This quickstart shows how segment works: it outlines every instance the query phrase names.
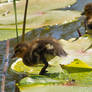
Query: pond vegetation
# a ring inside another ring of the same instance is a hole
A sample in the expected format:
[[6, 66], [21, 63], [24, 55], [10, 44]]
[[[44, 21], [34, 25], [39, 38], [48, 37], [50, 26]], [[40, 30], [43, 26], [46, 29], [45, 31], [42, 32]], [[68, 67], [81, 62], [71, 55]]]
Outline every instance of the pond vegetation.
[[[52, 0], [48, 0], [44, 1], [43, 0], [39, 0], [39, 2], [36, 0], [31, 0], [33, 1], [29, 1], [27, 18], [26, 29], [25, 40], [31, 41], [39, 37], [43, 37], [50, 36], [54, 37], [59, 40], [60, 44], [61, 42], [65, 51], [69, 54], [68, 56], [63, 58], [57, 57], [57, 56], [49, 61], [50, 66], [48, 67], [46, 75], [38, 75], [39, 72], [43, 66], [42, 64], [32, 67], [25, 66], [22, 61], [22, 59], [12, 60], [10, 57], [8, 72], [6, 76], [6, 87], [9, 86], [9, 89], [6, 88], [6, 92], [13, 92], [15, 88], [14, 87], [15, 80], [17, 80], [17, 78], [20, 78], [20, 75], [24, 75], [24, 77], [20, 79], [18, 79], [17, 85], [20, 91], [21, 92], [39, 92], [37, 91], [46, 92], [58, 92], [67, 92], [65, 91], [72, 92], [91, 92], [92, 82], [92, 77], [91, 79], [92, 73], [92, 49], [90, 49], [86, 52], [82, 52], [92, 43], [91, 39], [90, 41], [88, 35], [83, 35], [85, 32], [83, 25], [82, 26], [83, 19], [79, 18], [81, 17], [81, 10], [83, 10], [83, 7], [81, 7], [80, 6], [81, 3], [81, 6], [85, 5], [85, 3], [92, 2], [91, 0], [86, 0], [84, 4], [82, 0], [54, 0], [52, 4]], [[15, 30], [16, 30], [15, 24], [15, 20], [13, 4], [12, 2], [8, 3], [7, 4], [7, 0], [1, 0], [0, 11], [0, 47], [1, 45], [0, 52], [0, 57], [1, 61], [2, 61], [4, 54], [5, 54], [6, 42], [9, 38], [10, 44], [10, 56], [11, 58], [13, 52], [13, 48], [16, 43], [16, 34]], [[25, 1], [27, 0], [20, 0], [16, 2], [17, 6], [17, 11], [18, 25], [18, 29], [19, 39], [21, 40], [23, 21], [24, 12], [25, 6]], [[78, 39], [78, 40], [74, 41], [79, 35], [76, 29], [80, 29], [80, 31], [83, 36]], [[0, 69], [0, 78], [2, 78], [2, 72], [3, 67], [2, 67]], [[3, 64], [4, 63], [0, 62], [0, 66], [3, 66]], [[80, 8], [79, 10], [78, 5]]]

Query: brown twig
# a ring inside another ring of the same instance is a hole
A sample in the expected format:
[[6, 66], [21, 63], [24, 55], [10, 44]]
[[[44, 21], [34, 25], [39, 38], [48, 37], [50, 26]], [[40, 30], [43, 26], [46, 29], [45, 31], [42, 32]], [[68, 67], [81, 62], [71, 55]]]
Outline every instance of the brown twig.
[[82, 35], [79, 29], [77, 29], [77, 31], [80, 38]]
[[27, 12], [28, 4], [28, 0], [26, 0], [25, 10], [24, 15], [24, 19], [23, 26], [22, 37], [22, 41], [24, 41], [25, 37], [25, 33], [26, 21]]

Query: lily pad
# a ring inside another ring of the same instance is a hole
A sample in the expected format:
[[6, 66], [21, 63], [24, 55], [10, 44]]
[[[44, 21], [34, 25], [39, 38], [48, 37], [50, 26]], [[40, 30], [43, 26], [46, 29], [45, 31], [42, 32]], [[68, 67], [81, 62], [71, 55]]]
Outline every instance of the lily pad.
[[[28, 14], [27, 19], [27, 28], [31, 28], [29, 27], [33, 28], [36, 28], [48, 25], [63, 24], [69, 23], [72, 22], [77, 21], [77, 20], [80, 16], [80, 12], [76, 11], [71, 11], [67, 10], [65, 11], [47, 11], [43, 13], [45, 14], [36, 13], [38, 14]], [[3, 30], [3, 28], [2, 27], [6, 25], [8, 29], [9, 28], [14, 28], [15, 27], [14, 24], [15, 26], [14, 15], [10, 15], [5, 17], [0, 16], [0, 22], [1, 20], [0, 25]], [[22, 28], [23, 19], [23, 15], [18, 15], [18, 24], [19, 28]], [[7, 22], [4, 22], [5, 21]]]
[[44, 92], [62, 92], [60, 91], [65, 92], [91, 92], [92, 90], [92, 88], [90, 87], [78, 87], [74, 86], [74, 87], [60, 86], [46, 86], [42, 87], [38, 87], [34, 88], [36, 87], [31, 88], [33, 87], [29, 88], [31, 87], [27, 87], [24, 89], [19, 90], [22, 92], [31, 92], [29, 91], [34, 92], [39, 92], [37, 91]]
[[[63, 40], [60, 41], [62, 42], [64, 49], [65, 47], [66, 52], [68, 52], [68, 56], [64, 58], [60, 59], [59, 57], [56, 57], [52, 60], [51, 60], [51, 63], [54, 63], [56, 61], [57, 59], [60, 64], [61, 62], [61, 67], [69, 73], [68, 78], [71, 79], [75, 80], [77, 85], [82, 86], [92, 86], [92, 76], [91, 78], [92, 74], [92, 48], [85, 52], [83, 51], [87, 48], [88, 48], [92, 41], [88, 38], [90, 37], [82, 37], [76, 41], [73, 40], [75, 39], [71, 39], [67, 41]], [[53, 61], [55, 61], [53, 62], [52, 61]]]
[[[85, 87], [90, 86], [92, 86], [92, 76], [91, 78], [92, 74], [92, 67], [90, 66], [89, 66], [83, 62], [77, 59], [78, 60], [73, 61], [71, 64], [65, 65], [61, 65], [61, 67], [69, 73], [69, 74], [68, 78], [76, 81], [77, 86], [87, 86]], [[76, 65], [76, 63], [77, 63], [77, 64]]]
[[18, 86], [21, 88], [31, 86], [29, 87], [36, 86], [42, 86], [40, 85], [44, 86], [42, 85], [49, 85], [47, 84], [51, 85], [50, 84], [63, 83], [63, 80], [60, 80], [52, 79], [46, 76], [36, 75], [31, 75], [30, 77], [26, 77], [19, 82]]
[[[53, 26], [53, 19], [55, 23], [54, 24], [56, 23], [56, 19], [58, 19], [58, 17], [63, 17], [59, 15], [65, 15], [67, 14], [62, 14], [65, 12], [59, 13], [57, 11], [57, 15], [56, 12], [52, 12], [51, 9], [62, 8], [63, 8], [70, 5], [74, 4], [77, 1], [75, 0], [65, 0], [67, 1], [63, 0], [54, 0], [52, 4], [52, 0], [46, 0], [48, 1], [40, 0], [39, 0], [38, 4], [37, 2], [36, 4], [37, 0], [33, 0], [30, 2], [29, 0], [29, 6], [28, 10], [27, 23], [28, 23], [27, 26], [28, 27], [34, 28], [35, 25], [36, 28], [40, 26], [45, 26], [45, 24], [48, 24], [49, 25], [48, 21], [49, 22], [50, 20]], [[14, 28], [15, 26], [15, 22], [14, 18], [15, 19], [13, 6], [11, 2], [10, 4], [2, 5], [2, 7], [0, 9], [1, 13], [0, 11], [0, 26], [2, 29], [4, 25], [5, 26], [8, 28]], [[17, 2], [17, 13], [18, 13], [17, 15], [19, 28], [21, 28], [23, 23], [24, 10], [25, 8], [24, 9], [25, 3], [25, 1], [24, 1], [20, 0], [22, 1]], [[6, 12], [8, 11], [10, 12], [5, 16], [1, 16]], [[69, 12], [70, 16], [72, 17], [68, 17], [71, 18], [73, 17], [71, 15], [73, 14], [70, 14], [72, 12]], [[76, 12], [75, 16], [76, 14], [78, 18], [79, 17], [79, 13], [78, 16]], [[33, 24], [35, 23], [36, 25]], [[51, 11], [48, 11], [49, 10]], [[4, 22], [5, 21], [7, 22]], [[60, 24], [60, 21], [59, 22]]]
[[70, 64], [66, 65], [62, 65], [61, 63], [61, 67], [64, 69], [65, 69], [70, 73], [75, 73], [86, 72], [90, 72], [91, 71], [92, 73], [92, 67], [87, 64], [84, 62], [78, 59], [74, 59], [74, 61]]
[[73, 41], [76, 39], [74, 38], [67, 40], [69, 41], [62, 40], [60, 41], [63, 45], [64, 48], [68, 54], [68, 56], [64, 58], [62, 58], [63, 60], [62, 65], [64, 61], [64, 64], [68, 64], [75, 59], [76, 59], [76, 58], [81, 60], [87, 63], [87, 64], [91, 64], [92, 66], [91, 60], [92, 62], [92, 49], [90, 49], [85, 52], [84, 51], [85, 49], [89, 47], [92, 41], [87, 37], [80, 37], [77, 41]]
[[[78, 17], [80, 17], [80, 12], [76, 11], [69, 11], [53, 10], [59, 8], [63, 8], [67, 6], [69, 6], [75, 3], [78, 0], [54, 0], [52, 4], [52, 0], [46, 0], [48, 1], [40, 0], [39, 1], [39, 2], [36, 0], [31, 0], [33, 1], [29, 1], [29, 4], [27, 18], [27, 22], [26, 29], [29, 29], [25, 31], [27, 32], [34, 28], [38, 28], [44, 26], [50, 25], [63, 24], [69, 23], [75, 21], [77, 21]], [[2, 4], [0, 7], [0, 40], [4, 40], [16, 37], [16, 32], [14, 32], [16, 27], [15, 26], [15, 21], [14, 10], [13, 3], [5, 3], [7, 4]], [[19, 0], [21, 1], [17, 1], [17, 13], [18, 23], [19, 35], [21, 35], [21, 31], [19, 30], [22, 30], [23, 24], [24, 11], [25, 1], [23, 0]], [[7, 34], [5, 37], [5, 33], [6, 35], [7, 33], [11, 34], [8, 36]], [[36, 3], [37, 2], [39, 3]], [[5, 14], [7, 15], [4, 15]]]
[[[26, 32], [30, 31], [31, 30], [33, 29], [31, 28], [36, 28], [44, 26], [52, 25], [61, 24], [59, 25], [64, 24], [76, 21], [78, 20], [78, 17], [80, 17], [80, 12], [74, 11], [47, 11], [49, 12], [45, 12], [45, 14], [37, 16], [31, 15], [32, 16], [28, 15], [27, 20], [27, 27]], [[14, 17], [13, 15], [11, 19], [11, 16], [7, 17], [4, 17], [0, 19], [2, 24], [3, 23], [5, 23], [1, 25], [0, 28], [0, 40], [4, 40], [16, 37], [15, 27], [14, 22]], [[22, 20], [22, 16], [20, 21], [20, 19], [18, 19], [19, 23], [21, 20], [22, 22], [20, 23], [18, 25], [19, 29], [18, 32], [20, 36], [22, 33], [21, 29], [22, 31], [22, 24], [23, 21]], [[5, 21], [7, 22], [2, 22]], [[11, 35], [6, 35], [9, 34]], [[12, 24], [14, 25], [11, 25]]]
[[27, 19], [27, 23], [28, 25], [31, 24], [31, 27], [34, 28], [40, 27], [43, 26], [51, 25], [62, 24], [66, 24], [72, 22], [77, 21], [80, 16], [80, 12], [76, 11], [72, 11], [66, 10], [68, 11], [52, 11], [44, 12], [46, 13], [38, 16], [32, 16]]
[[[11, 66], [11, 68], [14, 72], [18, 73], [22, 73], [26, 74], [24, 73], [29, 74], [39, 74], [40, 71], [43, 66], [43, 64], [40, 64], [36, 66], [29, 67], [23, 64], [22, 59], [20, 58], [14, 62]], [[50, 67], [49, 65], [48, 69], [49, 73], [57, 73], [62, 71], [60, 67], [60, 65], [55, 65], [57, 66], [54, 65]]]

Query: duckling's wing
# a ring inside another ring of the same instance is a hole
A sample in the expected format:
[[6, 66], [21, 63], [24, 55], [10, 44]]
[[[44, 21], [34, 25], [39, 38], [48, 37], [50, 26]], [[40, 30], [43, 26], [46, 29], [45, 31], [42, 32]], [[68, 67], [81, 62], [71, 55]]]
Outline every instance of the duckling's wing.
[[41, 39], [38, 41], [39, 45], [40, 47], [41, 45], [41, 49], [42, 49], [46, 48], [45, 49], [48, 54], [50, 54], [58, 56], [66, 56], [67, 54], [62, 47], [62, 46], [59, 42], [59, 41], [53, 38], [43, 38], [45, 39]]
[[[67, 54], [64, 49], [63, 49], [61, 44], [57, 41], [52, 41], [51, 43], [51, 41], [47, 44], [49, 45], [49, 49], [47, 46], [48, 51], [49, 51], [53, 50], [53, 54], [61, 57], [62, 56], [67, 56]], [[51, 47], [51, 48], [50, 49], [50, 47]]]

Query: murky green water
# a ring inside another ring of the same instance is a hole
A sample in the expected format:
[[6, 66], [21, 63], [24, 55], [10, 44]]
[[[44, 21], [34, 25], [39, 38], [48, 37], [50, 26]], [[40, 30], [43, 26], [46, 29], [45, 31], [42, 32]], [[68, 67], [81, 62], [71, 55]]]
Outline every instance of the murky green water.
[[[66, 40], [71, 38], [73, 37], [77, 37], [79, 36], [77, 32], [77, 28], [79, 28], [81, 29], [80, 30], [80, 31], [83, 35], [85, 33], [84, 30], [84, 28], [83, 27], [80, 28], [80, 25], [81, 25], [80, 20], [79, 22], [75, 22], [70, 24], [64, 25], [63, 26], [61, 25], [50, 26], [37, 29], [33, 30], [32, 31], [27, 33], [25, 39], [26, 37], [26, 39], [31, 41], [31, 40], [41, 36], [50, 36], [54, 37], [58, 39], [66, 39]], [[2, 41], [1, 43], [0, 41], [0, 86], [1, 84], [2, 75], [3, 63], [3, 58], [5, 54], [6, 45], [6, 41]], [[9, 71], [8, 72], [6, 75], [6, 92], [14, 92], [14, 83], [13, 79], [14, 79], [12, 75], [11, 75]], [[70, 8], [65, 8], [68, 9], [73, 10], [77, 10], [82, 11], [85, 4], [89, 2], [92, 2], [92, 0], [78, 0], [78, 2]], [[16, 41], [12, 40], [10, 40], [11, 47], [10, 48], [10, 55], [11, 57], [12, 49], [12, 48]], [[9, 63], [9, 65], [13, 62], [10, 58]]]

